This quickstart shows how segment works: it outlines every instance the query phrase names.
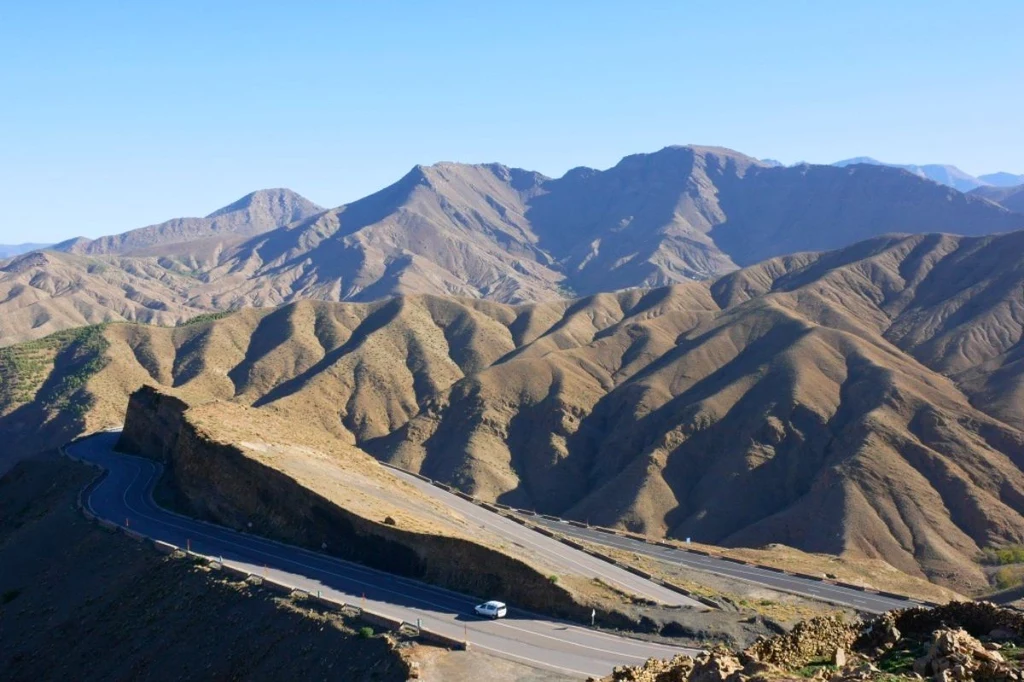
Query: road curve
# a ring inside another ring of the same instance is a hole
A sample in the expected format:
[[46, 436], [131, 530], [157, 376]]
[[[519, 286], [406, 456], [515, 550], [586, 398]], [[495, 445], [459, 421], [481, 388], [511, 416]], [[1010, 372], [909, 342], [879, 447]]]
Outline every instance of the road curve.
[[438, 500], [468, 520], [486, 529], [490, 532], [528, 549], [536, 555], [541, 556], [552, 565], [561, 567], [564, 571], [590, 578], [597, 578], [625, 592], [641, 596], [665, 605], [694, 607], [703, 610], [708, 608], [699, 602], [604, 561], [567, 546], [554, 539], [543, 535], [400, 470], [392, 468], [391, 473], [416, 488], [422, 493]]
[[532, 516], [531, 521], [564, 535], [598, 544], [652, 557], [661, 561], [754, 584], [781, 591], [854, 608], [867, 613], [880, 613], [889, 610], [919, 606], [921, 602], [897, 599], [828, 583], [785, 574], [749, 565], [737, 564], [714, 557], [710, 557], [647, 543], [626, 537], [613, 535], [588, 528], [580, 528], [561, 521], [556, 521]]
[[695, 654], [693, 649], [666, 646], [601, 632], [510, 608], [508, 619], [493, 622], [476, 618], [470, 611], [478, 599], [306, 550], [238, 532], [178, 515], [156, 506], [151, 491], [162, 470], [157, 462], [114, 452], [118, 433], [104, 433], [79, 441], [66, 447], [71, 456], [100, 465], [109, 472], [89, 495], [85, 504], [99, 517], [157, 540], [180, 546], [190, 546], [192, 552], [221, 560], [224, 564], [337, 601], [358, 605], [380, 614], [410, 622], [422, 621], [423, 627], [449, 637], [467, 640], [472, 648], [541, 668], [579, 677], [607, 675], [616, 665], [641, 663], [649, 657], [667, 658], [677, 653]]

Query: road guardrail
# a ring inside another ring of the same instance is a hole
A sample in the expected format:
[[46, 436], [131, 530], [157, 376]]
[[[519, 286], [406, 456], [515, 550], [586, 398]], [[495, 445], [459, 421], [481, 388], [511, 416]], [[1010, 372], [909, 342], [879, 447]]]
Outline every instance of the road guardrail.
[[[430, 479], [422, 475], [388, 463], [380, 462], [384, 466], [414, 476], [441, 489], [455, 494], [487, 510], [501, 515], [542, 534], [562, 540], [562, 536], [550, 535], [548, 530], [528, 522], [516, 515], [507, 513], [511, 511], [523, 516], [539, 516], [547, 520], [565, 523], [571, 526], [626, 538], [642, 543], [764, 570], [817, 582], [824, 582], [836, 586], [930, 607], [938, 607], [939, 603], [915, 599], [907, 595], [872, 589], [865, 586], [847, 582], [827, 579], [822, 576], [790, 571], [769, 565], [761, 564], [693, 548], [684, 547], [664, 541], [651, 539], [646, 536], [626, 531], [588, 524], [530, 510], [514, 508], [496, 502], [492, 503], [484, 501], [457, 490], [444, 483]], [[583, 549], [586, 553], [614, 564], [615, 560], [593, 551]], [[704, 599], [706, 605], [721, 608], [719, 604]], [[680, 592], [699, 600], [703, 599], [688, 591]], [[808, 598], [830, 601], [811, 595], [802, 595]], [[582, 550], [582, 545], [578, 546], [570, 545]]]

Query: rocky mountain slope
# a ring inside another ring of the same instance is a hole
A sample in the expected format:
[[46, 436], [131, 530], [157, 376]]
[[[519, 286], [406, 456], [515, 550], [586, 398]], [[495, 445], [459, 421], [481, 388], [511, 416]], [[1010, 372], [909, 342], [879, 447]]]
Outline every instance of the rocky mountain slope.
[[985, 198], [997, 203], [1012, 211], [1020, 213], [1024, 213], [1024, 184], [1016, 186], [1008, 187], [980, 187], [972, 191], [971, 195]]
[[[66, 438], [68, 433], [121, 422], [129, 393], [145, 383], [167, 386], [198, 399], [221, 399], [274, 410], [388, 460], [485, 497], [597, 523], [716, 544], [756, 546], [775, 541], [810, 551], [880, 558], [914, 575], [925, 575], [965, 592], [986, 581], [975, 561], [982, 547], [1024, 541], [1024, 364], [1021, 360], [1024, 319], [1024, 232], [977, 238], [930, 235], [877, 238], [832, 252], [780, 257], [715, 280], [519, 306], [477, 300], [415, 295], [367, 303], [296, 302], [274, 310], [245, 309], [221, 319], [172, 328], [117, 324], [95, 329], [91, 337], [17, 346], [0, 355], [4, 384], [17, 388], [0, 395], [0, 429], [13, 443]], [[69, 406], [78, 406], [80, 420], [69, 423]]]
[[893, 168], [863, 165], [774, 167], [725, 148], [670, 147], [654, 153], [629, 156], [607, 171], [577, 168], [556, 179], [499, 165], [440, 164], [415, 168], [395, 184], [359, 201], [324, 212], [284, 190], [258, 193], [207, 218], [180, 220], [91, 242], [76, 241], [60, 245], [63, 255], [25, 256], [0, 267], [0, 344], [34, 338], [74, 324], [127, 320], [174, 324], [197, 314], [251, 306], [274, 306], [302, 299], [369, 301], [397, 294], [428, 294], [480, 298], [512, 303], [552, 300], [632, 287], [652, 287], [712, 278], [767, 258], [800, 251], [839, 248], [880, 234], [934, 232], [980, 235], [1024, 229], [1024, 216]]

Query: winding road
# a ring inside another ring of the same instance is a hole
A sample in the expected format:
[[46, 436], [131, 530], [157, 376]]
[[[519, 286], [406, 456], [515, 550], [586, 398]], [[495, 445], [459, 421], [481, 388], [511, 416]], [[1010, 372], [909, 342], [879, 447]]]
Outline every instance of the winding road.
[[[508, 618], [496, 621], [482, 620], [472, 615], [472, 607], [479, 599], [288, 545], [185, 517], [157, 506], [151, 492], [163, 469], [158, 462], [114, 452], [118, 433], [102, 433], [67, 446], [71, 456], [101, 466], [109, 472], [90, 492], [85, 503], [96, 516], [149, 537], [220, 561], [229, 566], [339, 602], [357, 605], [379, 614], [413, 623], [421, 621], [423, 628], [451, 638], [468, 641], [471, 648], [548, 670], [579, 677], [608, 675], [616, 665], [641, 663], [651, 657], [668, 658], [678, 653], [695, 654], [696, 650], [657, 644], [599, 631], [510, 608]], [[591, 557], [553, 541], [562, 559], [577, 566]], [[634, 584], [638, 577], [605, 564], [601, 571], [621, 571], [604, 578]], [[642, 580], [641, 592], [657, 597], [662, 588]], [[531, 543], [541, 543], [539, 551], [553, 553], [554, 549], [540, 542], [543, 537], [534, 533], [528, 537]], [[516, 531], [515, 541], [523, 540], [517, 533], [533, 533], [497, 516]], [[496, 533], [507, 530], [493, 518], [486, 521]], [[447, 493], [446, 501], [462, 509], [459, 498]]]
[[613, 535], [588, 528], [580, 528], [563, 521], [555, 521], [538, 516], [529, 518], [532, 522], [564, 535], [593, 543], [648, 556], [663, 562], [750, 583], [768, 588], [845, 606], [869, 613], [880, 613], [885, 611], [922, 605], [914, 600], [898, 599], [829, 583], [791, 575], [754, 566], [734, 563], [716, 557], [706, 556], [652, 544], [626, 537]]

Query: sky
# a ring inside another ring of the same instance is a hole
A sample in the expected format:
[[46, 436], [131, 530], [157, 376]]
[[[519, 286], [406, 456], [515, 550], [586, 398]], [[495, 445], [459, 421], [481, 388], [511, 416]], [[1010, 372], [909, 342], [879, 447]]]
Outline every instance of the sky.
[[611, 167], [624, 155], [688, 143], [726, 146], [759, 158], [824, 163], [855, 156], [870, 156], [894, 163], [952, 163], [973, 174], [1001, 171], [1024, 173], [1024, 39], [1024, 3], [1019, 0], [806, 2], [604, 2], [600, 1], [432, 2], [230, 2], [19, 2], [0, 0], [0, 243], [41, 242], [114, 233], [180, 216], [205, 215], [257, 188], [288, 187], [324, 206], [338, 206], [392, 183], [417, 163], [497, 161], [557, 176], [574, 166]]

